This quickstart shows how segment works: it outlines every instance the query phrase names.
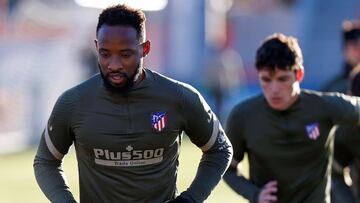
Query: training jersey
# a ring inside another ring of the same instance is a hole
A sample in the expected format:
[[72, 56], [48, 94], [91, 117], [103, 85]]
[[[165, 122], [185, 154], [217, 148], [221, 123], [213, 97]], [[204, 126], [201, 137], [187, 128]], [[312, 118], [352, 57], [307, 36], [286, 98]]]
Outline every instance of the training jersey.
[[[343, 180], [344, 176], [343, 171], [344, 167], [348, 166], [351, 160], [352, 162], [355, 155], [351, 154], [351, 150], [348, 150], [347, 147], [344, 147], [343, 142], [345, 141], [343, 135], [337, 136], [336, 134], [342, 134], [346, 131], [349, 131], [340, 129], [340, 131], [336, 130], [335, 135], [334, 152], [333, 168], [332, 175], [333, 179], [336, 178], [340, 178], [338, 179]], [[327, 83], [322, 89], [322, 91], [327, 92], [338, 92], [342, 93], [347, 94], [349, 89], [350, 89], [349, 76], [350, 72], [346, 71], [346, 74], [339, 75], [334, 78]], [[352, 69], [350, 65], [348, 64], [344, 64], [344, 70], [351, 70]], [[331, 190], [335, 193], [337, 192], [333, 190]]]
[[[359, 99], [338, 93], [323, 93], [307, 90], [301, 90], [299, 97], [295, 103], [288, 109], [284, 111], [277, 111], [270, 107], [262, 94], [247, 100], [234, 107], [228, 119], [226, 132], [233, 145], [234, 153], [232, 167], [225, 175], [225, 179], [233, 189], [252, 202], [256, 202], [261, 188], [268, 182], [274, 180], [278, 182], [277, 203], [329, 203], [331, 166], [333, 151], [334, 136], [331, 130], [335, 124], [343, 124], [356, 125], [359, 121]], [[242, 161], [245, 153], [248, 154], [250, 180], [240, 177], [236, 183], [226, 176], [233, 177], [234, 168], [238, 162]]]
[[39, 185], [47, 197], [53, 202], [71, 202], [75, 201], [63, 177], [63, 173], [60, 167], [62, 158], [68, 151], [70, 146], [74, 143], [78, 165], [80, 194], [80, 202], [87, 203], [110, 202], [144, 203], [160, 203], [174, 198], [177, 194], [176, 181], [177, 177], [178, 159], [183, 132], [187, 134], [191, 141], [202, 150], [204, 154], [199, 166], [196, 177], [189, 188], [182, 195], [195, 202], [200, 202], [204, 201], [221, 178], [231, 159], [232, 153], [231, 145], [215, 115], [199, 93], [191, 86], [166, 77], [148, 69], [144, 69], [145, 79], [133, 87], [125, 94], [109, 90], [104, 83], [102, 77], [98, 74], [79, 85], [65, 92], [56, 103], [42, 137], [34, 163], [35, 173]]
[[334, 158], [337, 160], [341, 167], [344, 167], [349, 166], [350, 163], [354, 161], [354, 158], [360, 158], [360, 126], [342, 125], [337, 128], [336, 132], [335, 141], [336, 146], [335, 144]]

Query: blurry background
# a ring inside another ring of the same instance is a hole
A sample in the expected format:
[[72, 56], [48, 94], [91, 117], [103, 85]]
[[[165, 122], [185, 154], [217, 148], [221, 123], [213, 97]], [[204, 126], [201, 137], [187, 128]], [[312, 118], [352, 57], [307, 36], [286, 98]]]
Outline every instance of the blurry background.
[[[169, 76], [189, 83], [198, 88], [222, 122], [225, 122], [230, 109], [238, 102], [260, 91], [254, 66], [255, 51], [265, 37], [275, 32], [280, 32], [297, 37], [303, 50], [306, 76], [302, 84], [304, 88], [319, 89], [336, 74], [340, 74], [342, 61], [341, 22], [346, 19], [355, 19], [360, 17], [360, 1], [356, 0], [209, 0], [170, 0], [148, 1], [132, 0], [146, 10], [147, 22], [147, 37], [152, 43], [152, 49], [145, 61], [147, 67]], [[95, 30], [98, 14], [102, 10], [90, 2], [104, 3], [107, 1], [65, 0], [0, 0], [0, 202], [48, 202], [37, 186], [33, 176], [32, 163], [36, 145], [57, 97], [66, 89], [86, 79], [98, 71], [94, 47]], [[196, 172], [192, 169], [198, 164], [200, 151], [185, 141], [182, 151], [179, 180], [180, 190], [186, 189]], [[240, 198], [222, 182], [207, 202], [219, 202], [225, 198], [227, 202], [240, 202]], [[74, 191], [77, 192], [77, 175], [74, 157], [71, 152], [65, 164]]]

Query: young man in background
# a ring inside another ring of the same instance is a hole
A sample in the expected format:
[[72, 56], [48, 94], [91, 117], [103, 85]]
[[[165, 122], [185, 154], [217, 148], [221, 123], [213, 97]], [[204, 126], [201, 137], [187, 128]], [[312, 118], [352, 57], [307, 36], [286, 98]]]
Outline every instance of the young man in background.
[[[301, 89], [300, 84], [304, 76], [303, 60], [301, 50], [295, 38], [281, 34], [275, 34], [268, 37], [256, 51], [256, 64], [262, 93], [235, 106], [229, 116], [226, 128], [226, 132], [233, 145], [234, 153], [232, 162], [224, 177], [225, 181], [229, 184], [232, 189], [252, 202], [258, 203], [330, 203], [330, 181], [334, 136], [331, 132], [332, 127], [337, 124], [347, 124], [355, 126], [359, 123], [360, 100], [356, 97], [352, 97], [337, 93], [324, 93]], [[250, 178], [246, 179], [243, 175], [237, 175], [237, 164], [242, 161], [246, 152], [248, 154]]]

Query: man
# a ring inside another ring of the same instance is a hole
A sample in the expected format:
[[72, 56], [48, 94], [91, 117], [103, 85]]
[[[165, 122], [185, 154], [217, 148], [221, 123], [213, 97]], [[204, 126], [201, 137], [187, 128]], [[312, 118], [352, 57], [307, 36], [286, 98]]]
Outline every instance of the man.
[[[325, 93], [301, 89], [300, 84], [304, 75], [303, 60], [301, 50], [295, 38], [281, 34], [274, 34], [266, 39], [256, 52], [256, 66], [263, 94], [251, 98], [235, 106], [229, 116], [226, 131], [234, 147], [234, 155], [231, 165], [224, 176], [225, 181], [230, 185], [232, 189], [252, 202], [263, 203], [330, 203], [329, 194], [330, 190], [329, 183], [331, 172], [332, 150], [334, 139], [331, 129], [335, 124], [345, 123], [356, 125], [359, 121], [360, 100], [355, 97], [346, 96], [338, 93]], [[250, 178], [246, 179], [243, 175], [237, 175], [237, 165], [243, 158], [245, 153], [248, 154]]]
[[[143, 67], [143, 58], [150, 52], [150, 41], [145, 39], [145, 16], [143, 12], [123, 5], [118, 5], [104, 9], [99, 16], [95, 42], [98, 58], [100, 73], [64, 93], [57, 101], [42, 137], [34, 163], [35, 175], [40, 188], [51, 202], [76, 202], [64, 179], [61, 163], [70, 146], [74, 143], [78, 162], [80, 186], [80, 201], [85, 203], [100, 202], [156, 203], [163, 202], [203, 202], [219, 181], [228, 166], [232, 152], [232, 147], [215, 115], [197, 91], [189, 85], [168, 78]], [[176, 182], [179, 150], [183, 131], [204, 152], [198, 168], [197, 175], [188, 189], [177, 196]]]
[[[350, 131], [340, 128], [336, 130], [335, 135], [334, 157], [332, 173], [332, 182], [331, 195], [332, 203], [341, 203], [345, 202], [350, 203], [355, 202], [356, 198], [347, 184], [344, 179], [346, 177], [350, 177], [347, 169], [351, 169], [351, 175], [357, 175], [358, 171], [354, 165], [357, 161], [355, 159], [358, 155], [353, 154], [352, 147], [348, 148], [349, 144], [345, 146], [343, 142], [349, 137], [353, 137], [355, 135], [344, 135]], [[343, 67], [344, 67], [342, 75], [337, 76], [326, 84], [322, 91], [331, 92], [349, 93], [350, 88], [349, 86], [351, 78], [350, 74], [354, 69], [356, 65], [360, 62], [360, 22], [355, 20], [349, 21], [350, 20], [345, 20], [342, 25], [343, 52], [344, 62]], [[357, 184], [353, 184], [354, 187]]]
[[[340, 125], [336, 130], [334, 153], [334, 159], [332, 177], [332, 185], [331, 194], [332, 202], [338, 203], [345, 202], [347, 203], [360, 202], [359, 189], [358, 187], [360, 182], [359, 176], [360, 160], [360, 150], [359, 146], [360, 142], [360, 126], [344, 125]], [[360, 96], [360, 64], [357, 66], [355, 66], [349, 75], [349, 80], [350, 94], [356, 96]], [[344, 172], [346, 168], [350, 168], [351, 180], [351, 186], [348, 182], [346, 183], [344, 179], [345, 173], [349, 179], [349, 175]]]
[[345, 20], [342, 25], [342, 30], [343, 52], [344, 61], [343, 68], [343, 73], [337, 76], [328, 82], [322, 89], [323, 91], [332, 92], [336, 92], [347, 93], [349, 89], [348, 85], [349, 83], [348, 81], [350, 73], [355, 66], [360, 62], [360, 22], [355, 20], [351, 21]]

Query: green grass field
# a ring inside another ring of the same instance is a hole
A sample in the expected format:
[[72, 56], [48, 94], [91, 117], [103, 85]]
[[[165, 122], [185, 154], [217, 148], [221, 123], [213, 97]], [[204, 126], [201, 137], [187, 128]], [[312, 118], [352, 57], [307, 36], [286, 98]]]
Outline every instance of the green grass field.
[[[35, 180], [33, 173], [33, 160], [36, 150], [32, 149], [22, 153], [7, 155], [0, 155], [1, 166], [0, 169], [0, 203], [22, 203], [26, 202], [39, 203], [44, 203], [49, 202], [41, 192]], [[180, 162], [180, 166], [178, 178], [178, 183], [179, 191], [185, 190], [190, 184], [195, 175], [197, 166], [200, 160], [201, 152], [198, 148], [191, 144], [186, 139], [181, 149]], [[217, 203], [221, 202], [234, 203], [243, 203], [247, 202], [230, 189], [222, 180], [216, 188], [205, 202], [208, 203]], [[76, 161], [74, 152], [72, 151], [65, 157], [64, 168], [66, 174], [72, 191], [76, 198], [78, 199], [78, 178]]]

